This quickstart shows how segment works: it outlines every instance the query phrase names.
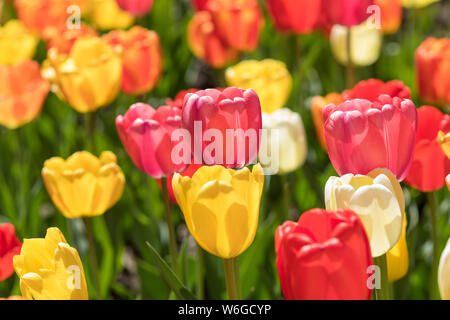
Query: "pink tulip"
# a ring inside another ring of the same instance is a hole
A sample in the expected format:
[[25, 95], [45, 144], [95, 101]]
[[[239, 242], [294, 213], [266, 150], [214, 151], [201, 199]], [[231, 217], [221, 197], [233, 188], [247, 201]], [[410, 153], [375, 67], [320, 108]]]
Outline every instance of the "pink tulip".
[[323, 111], [325, 137], [330, 159], [338, 174], [343, 175], [348, 173], [364, 175], [377, 168], [388, 168], [401, 182], [408, 173], [413, 157], [417, 127], [417, 111], [412, 101], [408, 99], [403, 99], [396, 97], [392, 98], [387, 95], [380, 95], [379, 99], [373, 102], [363, 99], [348, 100], [337, 106], [332, 104], [325, 107]]
[[121, 115], [116, 118], [116, 125], [121, 141], [134, 163], [140, 170], [154, 178], [159, 178], [166, 177], [176, 172], [182, 171], [187, 164], [172, 160], [172, 150], [178, 142], [172, 141], [171, 136], [175, 129], [182, 129], [181, 120], [181, 112], [180, 108], [167, 106], [162, 106], [157, 109], [143, 103], [138, 103], [131, 106], [124, 116]]
[[141, 16], [145, 15], [150, 11], [153, 4], [153, 0], [116, 0], [120, 8], [136, 16]]
[[368, 8], [369, 6], [374, 5], [374, 0], [323, 0], [323, 8], [327, 17], [328, 22], [332, 24], [336, 24], [343, 25], [349, 27], [360, 24], [369, 17]]
[[235, 168], [244, 166], [255, 161], [258, 153], [260, 140], [260, 131], [262, 127], [261, 109], [258, 96], [252, 89], [246, 90], [233, 87], [229, 87], [221, 91], [214, 89], [203, 90], [186, 95], [182, 111], [183, 126], [190, 132], [192, 144], [192, 151], [194, 162], [208, 165], [221, 164], [228, 168]]

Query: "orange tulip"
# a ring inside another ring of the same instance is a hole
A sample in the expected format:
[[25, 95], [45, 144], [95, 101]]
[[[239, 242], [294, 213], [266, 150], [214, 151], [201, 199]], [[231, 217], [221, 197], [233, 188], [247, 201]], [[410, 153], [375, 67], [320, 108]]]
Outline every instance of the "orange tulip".
[[400, 27], [402, 20], [403, 13], [401, 0], [375, 0], [375, 5], [379, 6], [381, 10], [380, 15], [381, 23], [381, 27], [384, 34], [392, 34], [397, 32]]
[[338, 105], [343, 102], [341, 95], [337, 93], [330, 93], [324, 97], [320, 96], [317, 96], [312, 99], [312, 103], [311, 108], [312, 116], [318, 139], [322, 148], [326, 150], [326, 144], [324, 134], [324, 123], [322, 113], [324, 107], [329, 104], [333, 104]]
[[61, 53], [69, 54], [72, 47], [76, 40], [81, 37], [86, 36], [96, 36], [97, 34], [95, 29], [83, 23], [82, 23], [79, 29], [66, 29], [68, 28], [58, 30], [54, 29], [48, 30], [45, 41], [46, 41], [47, 50], [50, 50], [52, 48], [56, 48], [60, 54]]
[[0, 125], [6, 126], [10, 129], [14, 129], [33, 120], [39, 114], [50, 87], [49, 83], [41, 77], [39, 64], [31, 59], [14, 66], [10, 66], [0, 65]]
[[193, 54], [200, 59], [204, 60], [206, 63], [215, 68], [221, 68], [228, 64], [237, 58], [239, 54], [238, 51], [230, 47], [221, 40], [218, 35], [217, 30], [212, 20], [211, 14], [207, 11], [202, 11], [196, 13], [188, 25], [188, 43]]
[[118, 30], [113, 31], [103, 37], [112, 47], [120, 47], [122, 51], [123, 65], [123, 70], [122, 89], [126, 94], [138, 95], [152, 90], [161, 76], [163, 70], [162, 51], [158, 34], [155, 32], [136, 25], [128, 31]]

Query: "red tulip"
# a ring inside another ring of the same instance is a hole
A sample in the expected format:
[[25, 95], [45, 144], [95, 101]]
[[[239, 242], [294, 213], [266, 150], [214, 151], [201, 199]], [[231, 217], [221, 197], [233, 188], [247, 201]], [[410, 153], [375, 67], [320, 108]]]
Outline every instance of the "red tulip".
[[374, 4], [374, 0], [323, 0], [323, 9], [330, 23], [342, 25], [348, 27], [358, 25], [368, 18], [369, 14], [367, 11], [368, 7]]
[[191, 0], [192, 6], [193, 6], [195, 10], [199, 11], [206, 10], [207, 1], [208, 2], [210, 0]]
[[283, 32], [308, 33], [314, 31], [319, 21], [321, 14], [321, 0], [266, 0], [269, 12], [274, 22], [277, 29]]
[[127, 31], [121, 30], [112, 31], [104, 36], [105, 41], [109, 43], [112, 47], [119, 47], [122, 49], [123, 67], [122, 90], [127, 94], [138, 95], [152, 90], [161, 76], [163, 67], [162, 51], [158, 34], [155, 32], [139, 26], [136, 26]]
[[260, 141], [260, 131], [262, 127], [261, 109], [258, 96], [252, 89], [246, 90], [230, 87], [221, 91], [214, 89], [203, 90], [187, 95], [184, 102], [182, 113], [183, 126], [190, 132], [193, 158], [195, 163], [208, 165], [219, 164], [229, 168], [243, 167], [256, 160]]
[[363, 99], [348, 100], [337, 106], [333, 105], [326, 106], [323, 111], [325, 136], [328, 154], [333, 165], [337, 172], [341, 176], [348, 173], [364, 175], [377, 168], [387, 168], [401, 181], [406, 177], [412, 161], [415, 143], [417, 124], [417, 114], [415, 106], [411, 100], [396, 97], [392, 98], [387, 95], [381, 95], [375, 102]]
[[445, 184], [445, 178], [450, 172], [450, 161], [446, 156], [441, 148], [437, 139], [439, 129], [445, 133], [450, 132], [450, 116], [442, 113], [436, 108], [429, 106], [422, 106], [418, 111], [418, 127], [416, 139], [416, 144], [411, 168], [405, 182], [415, 188], [423, 192], [429, 192], [441, 189]]
[[116, 0], [118, 5], [121, 9], [130, 13], [134, 15], [135, 16], [143, 16], [147, 14], [151, 9], [153, 4], [153, 0]]
[[47, 32], [45, 41], [46, 41], [47, 50], [50, 50], [52, 48], [56, 48], [60, 54], [61, 53], [69, 54], [73, 45], [78, 38], [85, 36], [97, 36], [97, 33], [95, 29], [83, 23], [81, 23], [80, 29], [52, 29]]
[[381, 27], [384, 34], [392, 34], [398, 31], [401, 25], [403, 13], [402, 8], [402, 0], [375, 0], [375, 4], [380, 8]]
[[180, 108], [181, 109], [183, 105], [184, 101], [186, 95], [190, 93], [194, 93], [200, 90], [198, 89], [186, 89], [188, 90], [183, 90], [178, 93], [175, 97], [174, 100], [170, 99], [167, 99], [166, 102], [167, 105]]
[[177, 142], [172, 140], [171, 136], [174, 131], [182, 128], [181, 121], [181, 111], [178, 107], [162, 106], [157, 109], [143, 103], [138, 103], [131, 106], [124, 116], [119, 115], [116, 119], [116, 127], [123, 145], [136, 166], [145, 173], [155, 178], [167, 177], [175, 172], [183, 171], [186, 165], [185, 163], [179, 163], [172, 158], [172, 151]]
[[376, 101], [380, 95], [384, 94], [388, 95], [393, 98], [396, 97], [403, 99], [412, 99], [410, 90], [403, 82], [396, 80], [386, 82], [376, 79], [368, 79], [370, 80], [361, 81], [354, 87], [352, 89], [344, 91], [342, 94], [342, 100], [365, 99], [371, 101]]
[[321, 209], [313, 209], [302, 214], [297, 222], [287, 221], [281, 226], [277, 228], [275, 239], [275, 247], [277, 255], [277, 266], [282, 289], [285, 298], [289, 300], [317, 299], [321, 300], [336, 299], [371, 299], [371, 291], [366, 284], [369, 276], [367, 272], [368, 267], [372, 265], [372, 260], [369, 242], [363, 226], [357, 215], [351, 210], [328, 211]]
[[13, 256], [20, 254], [22, 243], [18, 239], [15, 233], [15, 229], [13, 225], [9, 223], [5, 223], [0, 225], [0, 281], [3, 281], [14, 273], [13, 260]]

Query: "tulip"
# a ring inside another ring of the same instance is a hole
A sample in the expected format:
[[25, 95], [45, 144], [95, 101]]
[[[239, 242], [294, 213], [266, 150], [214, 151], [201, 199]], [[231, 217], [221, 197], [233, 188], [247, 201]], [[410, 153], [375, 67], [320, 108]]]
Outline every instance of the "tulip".
[[422, 106], [418, 111], [418, 128], [415, 142], [416, 144], [411, 168], [405, 182], [411, 186], [423, 192], [429, 192], [441, 189], [445, 183], [445, 178], [450, 172], [450, 159], [446, 157], [439, 144], [438, 138], [438, 134], [440, 130], [446, 133], [450, 133], [450, 116], [443, 114], [436, 108], [429, 106]]
[[13, 256], [20, 253], [21, 248], [22, 244], [19, 240], [16, 235], [14, 226], [9, 223], [0, 224], [0, 282], [6, 279], [11, 276], [14, 272], [13, 261]]
[[419, 95], [422, 100], [428, 103], [441, 106], [450, 107], [450, 79], [449, 75], [450, 71], [450, 39], [446, 38], [437, 39], [433, 38], [429, 38], [420, 45], [415, 54], [416, 68], [416, 73]]
[[28, 60], [17, 65], [11, 66], [0, 65], [0, 124], [10, 129], [14, 129], [32, 121], [39, 115], [45, 99], [49, 91], [50, 86], [48, 82], [41, 77], [39, 64], [33, 60]]
[[401, 181], [405, 178], [411, 165], [415, 144], [417, 124], [417, 111], [411, 100], [396, 97], [392, 98], [387, 95], [382, 95], [374, 102], [362, 99], [349, 100], [337, 106], [333, 105], [326, 106], [323, 111], [325, 139], [330, 159], [338, 174], [343, 175], [347, 173], [360, 174], [364, 175], [376, 168], [387, 168]]
[[442, 149], [448, 158], [450, 158], [450, 132], [446, 133], [446, 135], [443, 131], [439, 131], [438, 136], [438, 141], [441, 146]]
[[257, 228], [260, 202], [264, 181], [263, 171], [260, 165], [256, 164], [251, 171], [246, 167], [239, 170], [227, 169], [222, 166], [204, 166], [197, 170], [192, 177], [183, 177], [177, 173], [173, 176], [172, 183], [175, 197], [183, 213], [188, 229], [200, 246], [205, 250], [212, 254], [225, 259], [237, 257], [251, 245], [255, 236]]
[[438, 281], [441, 298], [444, 300], [450, 300], [450, 239], [449, 239], [445, 248], [441, 255], [439, 263], [438, 274]]
[[14, 268], [20, 279], [20, 286], [22, 295], [27, 299], [44, 300], [88, 300], [88, 294], [86, 282], [82, 263], [76, 249], [70, 246], [59, 229], [55, 227], [47, 229], [46, 238], [30, 239], [25, 239], [19, 255], [14, 256]]
[[330, 104], [338, 105], [343, 102], [341, 95], [337, 93], [330, 93], [324, 97], [320, 96], [316, 96], [312, 99], [311, 106], [311, 111], [317, 137], [322, 148], [326, 150], [326, 143], [324, 133], [324, 128], [323, 111], [324, 107]]
[[315, 30], [321, 15], [321, 0], [266, 0], [268, 9], [277, 29], [282, 32], [309, 33]]
[[367, 287], [367, 268], [373, 264], [369, 246], [368, 239], [360, 220], [356, 214], [350, 210], [327, 211], [322, 209], [312, 209], [302, 214], [297, 222], [287, 221], [276, 230], [275, 245], [277, 256], [276, 262], [282, 290], [285, 298], [289, 300], [318, 299], [370, 299], [372, 290]]
[[[193, 175], [202, 165], [191, 163], [191, 164], [187, 166], [185, 170], [179, 172], [180, 175], [184, 177], [185, 176], [192, 178]], [[177, 204], [177, 202], [173, 189], [172, 181], [173, 177], [173, 174], [166, 179], [166, 185], [167, 191], [169, 194], [169, 198], [172, 203]], [[158, 181], [158, 185], [162, 190], [162, 183], [159, 179]]]
[[66, 102], [77, 111], [82, 113], [93, 112], [99, 108], [107, 105], [115, 99], [120, 90], [120, 86], [122, 77], [122, 63], [119, 53], [115, 52], [108, 44], [97, 37], [84, 37], [79, 39], [75, 42], [69, 55], [59, 54], [58, 51], [53, 49], [48, 52], [48, 58], [43, 64], [43, 76], [49, 80], [53, 84], [52, 89], [60, 98]]
[[121, 10], [116, 1], [117, 0], [91, 0], [90, 18], [93, 24], [98, 28], [102, 30], [120, 29], [124, 29], [130, 27], [134, 22], [134, 17], [129, 13], [125, 11]]
[[392, 34], [397, 32], [401, 26], [403, 13], [401, 0], [375, 0], [375, 4], [380, 8], [381, 27], [384, 34]]
[[98, 158], [85, 151], [73, 153], [66, 161], [58, 156], [45, 161], [42, 174], [45, 186], [53, 202], [60, 212], [67, 218], [72, 218], [89, 217], [102, 215], [109, 209], [117, 203], [121, 197], [124, 189], [125, 179], [123, 172], [117, 164], [117, 158], [112, 152], [106, 151]]
[[26, 61], [24, 60], [32, 59], [35, 53], [38, 42], [38, 38], [29, 30], [24, 25], [20, 20], [10, 20], [2, 27], [0, 27], [0, 64], [14, 65]]
[[[266, 147], [261, 147], [259, 153], [259, 162], [266, 168], [272, 169], [280, 174], [285, 174], [293, 171], [302, 166], [306, 159], [307, 153], [307, 143], [306, 136], [302, 120], [299, 114], [284, 108], [269, 114], [263, 113], [262, 118], [263, 128], [269, 131], [266, 140], [262, 136], [261, 145]], [[268, 156], [269, 163], [262, 162]], [[278, 130], [274, 134], [273, 130]]]
[[163, 67], [161, 46], [158, 34], [154, 31], [148, 30], [139, 26], [136, 26], [127, 31], [115, 30], [104, 36], [104, 40], [114, 47], [118, 47], [122, 50], [123, 66], [122, 90], [128, 94], [137, 95], [145, 93], [153, 89], [155, 85], [161, 76]]
[[[382, 45], [382, 33], [379, 29], [369, 26], [367, 22], [364, 22], [359, 25], [351, 27], [351, 60], [353, 65], [359, 67], [373, 65], [379, 57]], [[340, 25], [333, 25], [330, 36], [330, 43], [333, 54], [339, 63], [346, 65], [348, 64], [348, 53], [347, 38], [348, 28]], [[334, 3], [335, 1], [329, 2]]]
[[221, 164], [229, 168], [243, 167], [256, 161], [260, 143], [260, 131], [262, 124], [260, 103], [257, 94], [251, 89], [246, 90], [233, 87], [229, 87], [221, 91], [214, 89], [203, 90], [186, 96], [182, 112], [182, 118], [183, 126], [189, 131], [191, 138], [192, 153], [196, 164]]
[[152, 0], [116, 0], [118, 5], [121, 9], [130, 13], [134, 15], [135, 16], [143, 16], [147, 14], [151, 9], [154, 1]]
[[46, 42], [47, 50], [54, 48], [60, 53], [69, 54], [75, 42], [80, 38], [86, 36], [97, 36], [97, 33], [95, 29], [83, 23], [82, 22], [79, 29], [62, 29], [60, 30], [54, 29], [48, 32], [46, 36]]
[[361, 24], [364, 21], [369, 17], [368, 8], [374, 4], [374, 0], [335, 0], [331, 1], [326, 1], [323, 6], [323, 9], [325, 12], [329, 21], [333, 24], [337, 24], [342, 26], [349, 27]]
[[407, 8], [421, 8], [429, 5], [436, 2], [441, 1], [439, 0], [402, 0], [402, 5]]
[[191, 3], [194, 9], [194, 10], [198, 11], [202, 11], [207, 9], [207, 6], [206, 6], [209, 0], [191, 0]]
[[403, 99], [408, 99], [412, 100], [411, 91], [403, 82], [396, 80], [386, 82], [376, 79], [371, 79], [367, 80], [361, 81], [351, 89], [347, 90], [342, 93], [342, 100], [365, 99], [373, 102], [377, 100], [380, 95], [384, 94], [389, 96], [392, 98], [397, 97]]
[[197, 12], [189, 23], [188, 28], [188, 43], [191, 50], [196, 57], [205, 61], [206, 63], [214, 68], [221, 68], [237, 58], [240, 53], [226, 44], [220, 39], [210, 13], [206, 11], [200, 11], [202, 12]]
[[271, 113], [283, 107], [288, 99], [292, 88], [292, 78], [286, 66], [283, 62], [271, 59], [260, 60], [262, 61], [252, 60], [246, 60], [241, 62], [234, 66], [227, 69], [225, 74], [226, 80], [228, 85], [246, 89], [253, 89], [257, 93], [260, 100], [262, 112]]
[[235, 49], [242, 51], [251, 51], [255, 50], [258, 44], [259, 35], [264, 22], [263, 15], [257, 0], [209, 0], [206, 5], [207, 9], [211, 14], [212, 20], [216, 28], [218, 34], [225, 43]]
[[182, 162], [178, 163], [172, 156], [172, 152], [177, 143], [171, 139], [172, 135], [174, 131], [182, 128], [181, 117], [181, 111], [178, 107], [163, 106], [156, 109], [144, 103], [138, 103], [131, 106], [125, 114], [116, 118], [116, 126], [120, 139], [136, 167], [143, 172], [157, 179], [168, 176], [176, 172], [184, 170], [187, 162]]
[[368, 236], [373, 257], [378, 257], [384, 254], [395, 246], [401, 237], [403, 220], [405, 215], [404, 210], [405, 206], [404, 195], [399, 183], [393, 174], [386, 169], [375, 169], [367, 175], [359, 175], [347, 174], [340, 177], [330, 177], [327, 182], [325, 188], [325, 202], [327, 210], [348, 209], [353, 210], [360, 218]]
[[401, 278], [407, 274], [409, 265], [408, 249], [406, 239], [407, 220], [405, 214], [405, 218], [403, 221], [402, 232], [399, 240], [395, 246], [390, 250], [386, 253], [386, 257], [388, 273], [388, 278], [389, 282], [395, 281]]
[[166, 98], [166, 103], [168, 106], [177, 107], [181, 109], [183, 109], [182, 108], [184, 101], [186, 95], [190, 93], [194, 93], [201, 90], [197, 89], [188, 89], [186, 90], [182, 90], [179, 92], [177, 94], [173, 100], [169, 98], [167, 100]]

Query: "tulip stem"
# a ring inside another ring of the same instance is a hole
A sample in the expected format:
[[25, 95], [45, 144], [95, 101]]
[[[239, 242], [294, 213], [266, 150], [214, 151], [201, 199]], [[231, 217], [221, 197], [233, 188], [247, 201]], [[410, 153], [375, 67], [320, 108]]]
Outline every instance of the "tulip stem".
[[436, 195], [432, 192], [427, 193], [427, 197], [430, 215], [431, 232], [432, 237], [433, 249], [433, 257], [431, 277], [430, 288], [430, 299], [437, 299], [436, 295], [437, 291], [437, 271], [439, 263], [439, 244], [438, 240], [437, 219], [437, 208], [435, 196]]
[[351, 89], [354, 85], [355, 81], [354, 72], [354, 65], [353, 65], [351, 52], [352, 48], [351, 27], [348, 27], [346, 39], [347, 59], [347, 65], [346, 69], [347, 73], [346, 72], [347, 80], [347, 89]]
[[226, 283], [229, 297], [230, 300], [240, 300], [240, 292], [239, 271], [238, 258], [223, 259], [226, 279]]
[[86, 115], [86, 125], [88, 132], [89, 140], [89, 144], [90, 150], [94, 155], [96, 152], [95, 133], [95, 112], [91, 112]]
[[175, 231], [171, 215], [169, 195], [167, 187], [167, 178], [161, 178], [162, 189], [162, 194], [164, 202], [165, 214], [166, 221], [168, 229], [169, 235], [169, 247], [172, 263], [172, 267], [175, 274], [178, 275], [177, 256], [177, 247], [176, 240]]
[[380, 283], [381, 287], [380, 288], [376, 288], [376, 296], [377, 300], [390, 300], [388, 275], [387, 272], [387, 267], [386, 254], [383, 255], [375, 258], [374, 259], [374, 264], [378, 266], [380, 269], [380, 275], [381, 279]]
[[203, 251], [201, 247], [197, 244], [197, 297], [200, 301], [204, 299], [204, 266]]
[[101, 295], [99, 278], [98, 265], [97, 258], [93, 236], [91, 222], [92, 221], [88, 218], [83, 218], [83, 223], [84, 221], [89, 247], [89, 251], [91, 266], [93, 273], [97, 295], [98, 299], [102, 299]]

